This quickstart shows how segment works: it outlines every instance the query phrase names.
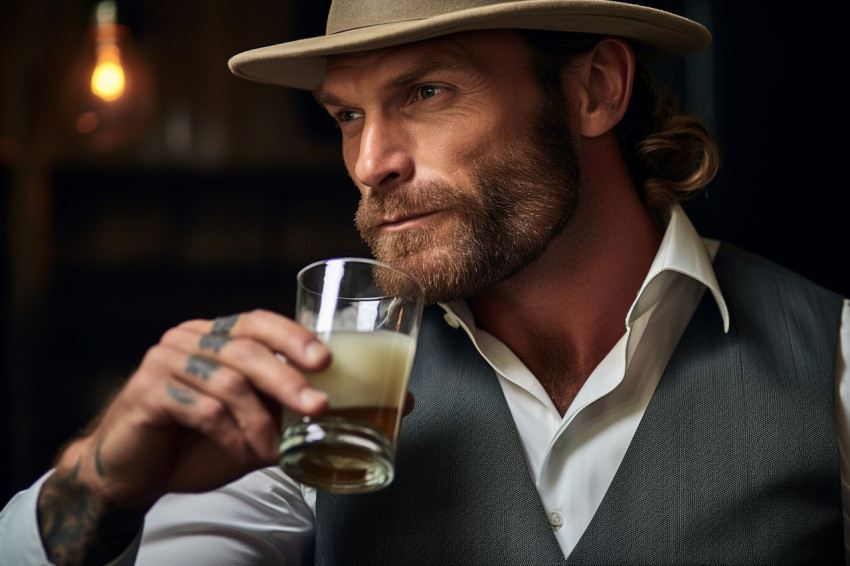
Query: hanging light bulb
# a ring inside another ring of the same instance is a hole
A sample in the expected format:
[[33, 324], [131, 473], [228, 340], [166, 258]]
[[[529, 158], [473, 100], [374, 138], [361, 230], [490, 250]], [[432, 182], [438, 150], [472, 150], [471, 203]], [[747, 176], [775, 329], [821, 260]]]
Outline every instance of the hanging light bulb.
[[91, 88], [93, 93], [105, 101], [110, 102], [119, 99], [125, 90], [125, 77], [121, 59], [121, 52], [117, 40], [116, 6], [114, 2], [104, 1], [99, 4], [95, 10], [96, 58], [96, 65], [91, 77]]
[[92, 75], [91, 82], [92, 92], [105, 101], [110, 102], [120, 98], [124, 91], [125, 81], [124, 74], [124, 70], [121, 64], [120, 51], [117, 46], [113, 45], [99, 47], [98, 52], [98, 63]]
[[128, 27], [119, 24], [117, 6], [114, 1], [104, 0], [95, 6], [92, 27], [69, 74], [65, 96], [67, 111], [75, 138], [89, 147], [103, 151], [118, 149], [137, 139], [149, 126], [154, 116], [155, 105], [152, 75], [146, 61], [133, 42]]

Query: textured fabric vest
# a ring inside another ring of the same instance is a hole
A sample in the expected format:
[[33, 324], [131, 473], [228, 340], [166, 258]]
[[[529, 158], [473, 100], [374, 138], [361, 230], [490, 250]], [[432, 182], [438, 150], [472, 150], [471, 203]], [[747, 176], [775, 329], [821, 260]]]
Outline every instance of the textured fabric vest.
[[[715, 261], [715, 270], [731, 313], [732, 330], [726, 335], [711, 295], [707, 292], [676, 348], [621, 465], [594, 518], [568, 560], [567, 564], [723, 564], [844, 563], [839, 464], [833, 413], [835, 348], [838, 338], [841, 298], [761, 259], [724, 244]], [[411, 385], [417, 407], [403, 422], [394, 484], [373, 495], [340, 496], [320, 492], [317, 501], [316, 562], [323, 565], [390, 564], [565, 564], [526, 466], [513, 422], [496, 377], [462, 332], [445, 325], [439, 309], [428, 309], [422, 331]]]

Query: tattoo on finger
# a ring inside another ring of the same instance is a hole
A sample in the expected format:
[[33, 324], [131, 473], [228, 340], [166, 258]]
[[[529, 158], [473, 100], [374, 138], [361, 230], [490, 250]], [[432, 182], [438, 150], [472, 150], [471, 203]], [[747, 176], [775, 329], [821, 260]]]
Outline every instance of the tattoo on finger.
[[209, 334], [218, 335], [228, 335], [236, 323], [239, 317], [238, 313], [233, 315], [230, 315], [216, 318], [213, 323], [213, 326]]
[[186, 406], [194, 405], [196, 401], [195, 393], [191, 389], [178, 386], [172, 382], [168, 382], [166, 385], [166, 390], [170, 397], [180, 404]]
[[216, 353], [219, 353], [225, 345], [231, 341], [230, 336], [225, 334], [206, 334], [201, 337], [199, 344], [199, 348], [202, 350], [211, 350]]
[[185, 370], [187, 373], [200, 378], [204, 381], [208, 381], [213, 373], [219, 368], [219, 364], [214, 361], [199, 355], [193, 355], [188, 358]]

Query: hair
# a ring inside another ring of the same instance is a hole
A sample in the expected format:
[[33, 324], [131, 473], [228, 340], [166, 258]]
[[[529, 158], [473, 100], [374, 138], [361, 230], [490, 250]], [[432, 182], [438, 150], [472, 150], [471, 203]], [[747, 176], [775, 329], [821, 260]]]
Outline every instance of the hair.
[[[719, 167], [719, 153], [713, 136], [701, 120], [681, 112], [679, 100], [675, 94], [661, 87], [651, 72], [643, 64], [637, 63], [631, 99], [625, 114], [615, 130], [623, 157], [631, 177], [644, 203], [649, 207], [663, 209], [674, 203], [694, 197], [713, 179]], [[560, 87], [561, 72], [570, 65], [576, 57], [589, 52], [605, 36], [537, 30], [515, 30], [529, 47], [532, 70], [544, 93]]]

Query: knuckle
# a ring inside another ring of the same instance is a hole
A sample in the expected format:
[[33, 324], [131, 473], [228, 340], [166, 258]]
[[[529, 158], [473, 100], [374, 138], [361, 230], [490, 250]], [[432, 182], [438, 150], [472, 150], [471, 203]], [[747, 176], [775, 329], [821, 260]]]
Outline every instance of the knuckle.
[[263, 309], [257, 308], [246, 312], [241, 315], [244, 321], [248, 323], [251, 326], [262, 323], [264, 319], [266, 319], [269, 313]]
[[171, 329], [173, 330], [177, 329], [182, 330], [186, 330], [190, 329], [195, 328], [199, 325], [208, 322], [201, 319], [190, 319], [192, 320], [187, 320], [180, 323]]
[[143, 363], [131, 376], [122, 390], [121, 395], [127, 399], [141, 402], [151, 397], [151, 393], [160, 391], [164, 382], [170, 378], [168, 371], [163, 369], [162, 364], [147, 363]]
[[177, 327], [173, 327], [164, 332], [160, 340], [160, 344], [166, 344], [175, 343], [177, 335], [181, 333], [184, 329], [179, 326]]
[[197, 332], [187, 325], [189, 323], [185, 323], [174, 327], [173, 327], [164, 332], [160, 340], [160, 344], [166, 344], [173, 345], [177, 347], [185, 342], [193, 336], [197, 334]]
[[161, 344], [157, 344], [148, 348], [144, 355], [139, 369], [141, 374], [145, 368], [166, 366], [167, 360], [169, 349]]

